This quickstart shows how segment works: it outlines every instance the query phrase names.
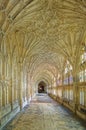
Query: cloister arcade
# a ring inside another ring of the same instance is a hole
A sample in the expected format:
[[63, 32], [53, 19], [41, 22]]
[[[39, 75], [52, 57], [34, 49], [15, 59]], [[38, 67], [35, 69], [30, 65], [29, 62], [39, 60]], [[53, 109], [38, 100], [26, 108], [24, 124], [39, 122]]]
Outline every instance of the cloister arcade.
[[32, 98], [38, 91], [38, 87], [39, 83], [43, 81], [47, 87], [46, 92], [47, 90], [48, 95], [68, 108], [79, 116], [86, 121], [86, 1], [84, 0], [0, 0], [0, 127], [4, 126], [4, 125], [30, 102]]

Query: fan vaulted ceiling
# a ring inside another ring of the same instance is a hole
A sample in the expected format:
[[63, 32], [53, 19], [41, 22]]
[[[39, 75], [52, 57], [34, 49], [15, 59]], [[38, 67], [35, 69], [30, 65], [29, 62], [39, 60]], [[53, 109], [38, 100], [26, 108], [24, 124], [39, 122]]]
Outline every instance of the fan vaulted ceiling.
[[[65, 59], [69, 61], [74, 68], [75, 70], [76, 68], [77, 63], [79, 63], [79, 58], [81, 54], [82, 43], [85, 42], [85, 38], [86, 18], [86, 1], [84, 0], [0, 0], [0, 38], [1, 44], [5, 43], [6, 45], [6, 51], [5, 53], [6, 59], [10, 57], [15, 59], [17, 63], [19, 63], [27, 65], [29, 74], [34, 80], [40, 80], [41, 78], [46, 80], [50, 80], [50, 77], [55, 76], [59, 73], [61, 73], [64, 67]], [[1, 52], [2, 57], [3, 56], [3, 52]]]

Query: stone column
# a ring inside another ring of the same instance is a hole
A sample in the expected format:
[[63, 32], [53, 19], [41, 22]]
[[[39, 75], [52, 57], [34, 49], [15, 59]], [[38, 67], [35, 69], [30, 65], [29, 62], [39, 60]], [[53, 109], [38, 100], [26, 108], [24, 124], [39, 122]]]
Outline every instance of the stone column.
[[28, 81], [28, 72], [26, 72], [26, 99], [28, 103], [29, 101], [29, 89], [28, 86], [29, 88]]
[[13, 83], [12, 84], [13, 80], [12, 78], [13, 74], [13, 63], [11, 55], [9, 61], [9, 67], [8, 65], [9, 71], [10, 83], [8, 95], [9, 95], [9, 102], [11, 105], [11, 109], [13, 109], [13, 106], [14, 96]]
[[23, 107], [23, 64], [21, 63], [19, 63], [18, 67], [18, 71], [19, 83], [19, 87], [18, 91], [19, 97], [19, 101], [20, 109], [24, 108]]
[[7, 71], [8, 73], [7, 68], [8, 70], [8, 64], [6, 59], [5, 64], [5, 71], [4, 69], [5, 73], [5, 81], [6, 79], [5, 84], [7, 85], [5, 85], [6, 97], [6, 104], [8, 104], [9, 103], [8, 98], [8, 89], [9, 85], [8, 81], [9, 83], [8, 79], [7, 75], [8, 77]]
[[5, 79], [6, 81], [5, 68], [5, 60], [3, 56], [2, 65], [2, 82], [1, 80], [2, 84], [2, 98], [3, 96], [2, 101], [3, 106], [6, 106], [6, 95], [7, 97], [6, 92], [6, 83]]
[[6, 90], [6, 103], [8, 104], [9, 103], [8, 100], [8, 90], [9, 92], [8, 87], [7, 85]]
[[15, 76], [16, 80], [15, 78], [16, 82], [15, 80], [16, 84], [15, 82], [16, 86], [16, 100], [18, 100], [18, 68], [16, 64], [16, 71], [15, 69], [16, 73], [16, 78]]
[[7, 61], [7, 75], [6, 73], [7, 77], [7, 103], [9, 103], [9, 87], [10, 89], [9, 78], [10, 78], [9, 75], [9, 64], [8, 66], [9, 63]]
[[25, 94], [27, 102], [29, 102], [29, 77], [27, 67], [26, 70], [26, 92], [25, 93], [27, 94]]
[[23, 70], [23, 96], [25, 102], [26, 99], [26, 67], [24, 65]]
[[0, 83], [0, 109], [2, 106], [2, 87]]
[[14, 71], [13, 76], [13, 82], [14, 94], [14, 101], [16, 101], [16, 90], [17, 92], [16, 88], [17, 90], [16, 85], [16, 66], [14, 64], [13, 69], [13, 73]]
[[62, 71], [62, 100], [63, 102], [64, 94], [64, 71]]
[[84, 86], [84, 104], [86, 108], [86, 88]]
[[73, 99], [75, 111], [75, 114], [78, 108], [79, 101], [77, 100], [79, 100], [79, 96], [78, 83], [78, 76], [77, 73], [73, 74]]
[[6, 88], [4, 86], [2, 89], [2, 106], [4, 106], [5, 108], [6, 104]]
[[[0, 77], [0, 109], [2, 106], [2, 83], [1, 85], [2, 80], [1, 82], [2, 79]], [[2, 75], [2, 60], [0, 60], [0, 71]]]
[[27, 92], [28, 96], [28, 99], [30, 102], [31, 98], [31, 87], [30, 76], [28, 72], [28, 94]]

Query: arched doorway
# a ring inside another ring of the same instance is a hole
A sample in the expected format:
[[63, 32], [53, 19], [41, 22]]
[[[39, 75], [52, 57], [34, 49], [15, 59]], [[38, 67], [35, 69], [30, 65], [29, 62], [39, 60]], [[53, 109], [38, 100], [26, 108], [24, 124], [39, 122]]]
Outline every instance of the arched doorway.
[[45, 82], [43, 81], [41, 81], [38, 85], [38, 93], [47, 93], [47, 86]]

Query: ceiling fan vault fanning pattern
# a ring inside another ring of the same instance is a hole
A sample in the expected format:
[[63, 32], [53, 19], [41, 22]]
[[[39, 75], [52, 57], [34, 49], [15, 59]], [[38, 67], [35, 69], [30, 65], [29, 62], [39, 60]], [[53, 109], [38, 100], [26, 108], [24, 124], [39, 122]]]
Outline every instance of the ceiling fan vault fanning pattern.
[[50, 81], [50, 77], [55, 76], [63, 71], [64, 67], [65, 60], [68, 60], [72, 66], [74, 71], [77, 71], [79, 65], [81, 52], [82, 48], [82, 43], [85, 42], [85, 38], [86, 34], [85, 30], [86, 28], [86, 1], [84, 0], [0, 0], [0, 41], [1, 47], [3, 43], [6, 50], [4, 53], [1, 49], [1, 58], [6, 57], [6, 60], [13, 59], [18, 63], [22, 64], [27, 66], [29, 74], [34, 80], [35, 81], [41, 79], [39, 78], [44, 78]]

